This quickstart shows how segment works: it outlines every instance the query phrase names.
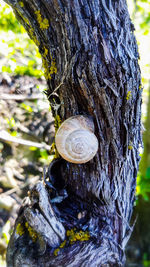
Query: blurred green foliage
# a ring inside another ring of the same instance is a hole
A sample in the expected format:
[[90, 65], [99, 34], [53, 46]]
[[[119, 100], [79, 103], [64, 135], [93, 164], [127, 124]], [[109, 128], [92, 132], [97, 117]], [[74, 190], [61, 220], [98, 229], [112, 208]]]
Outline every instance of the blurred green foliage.
[[150, 29], [150, 1], [146, 0], [140, 0], [139, 2], [139, 0], [135, 2], [136, 4], [135, 8], [135, 12], [139, 12], [140, 14], [140, 21], [139, 25], [141, 28], [143, 32], [143, 34], [147, 35], [149, 33]]
[[32, 40], [28, 36], [25, 30], [21, 24], [17, 20], [15, 16], [12, 11], [11, 7], [6, 4], [0, 0], [0, 17], [1, 15], [0, 24], [0, 32], [1, 36], [0, 41], [0, 57], [5, 56], [5, 60], [0, 61], [0, 72], [5, 72], [10, 73], [14, 75], [24, 75], [33, 76], [40, 79], [43, 74], [41, 57], [39, 53], [38, 49]]
[[142, 195], [142, 197], [143, 197], [145, 201], [149, 201], [150, 191], [150, 178], [144, 177], [142, 175], [140, 171], [139, 172], [137, 178], [137, 185], [136, 190], [137, 196]]
[[0, 30], [7, 31], [11, 30], [12, 31], [16, 33], [24, 33], [25, 31], [23, 27], [23, 26], [20, 25], [16, 19], [16, 18], [13, 12], [12, 13], [12, 9], [6, 4], [3, 3], [5, 2], [0, 1], [0, 12], [1, 16], [0, 23]]
[[149, 255], [146, 253], [144, 253], [143, 258], [143, 267], [150, 267], [150, 260], [148, 260]]
[[33, 111], [32, 107], [24, 102], [22, 103], [21, 103], [20, 107], [24, 109], [28, 112], [33, 112]]
[[[31, 39], [30, 39], [23, 26], [19, 23], [14, 14], [11, 7], [4, 2], [5, 1], [0, 0], [0, 36], [1, 34], [0, 43], [0, 58], [3, 58], [0, 61], [0, 72], [6, 72], [12, 75], [25, 75], [32, 76], [37, 78], [41, 78], [43, 76], [41, 55], [40, 54], [37, 47]], [[46, 164], [51, 161], [53, 156], [49, 155], [49, 154], [45, 149], [41, 149], [30, 147], [30, 150], [34, 159], [42, 163], [42, 164]], [[26, 119], [33, 111], [33, 113], [42, 108], [37, 106], [39, 105], [35, 99], [34, 104], [35, 105], [31, 105], [25, 101], [20, 104], [19, 103], [19, 107], [24, 110], [24, 115], [25, 113]], [[9, 118], [5, 118], [8, 132], [13, 136], [21, 136], [17, 131], [17, 118], [11, 117]]]
[[135, 27], [135, 32], [139, 50], [140, 57], [140, 61], [139, 61], [141, 69], [142, 79], [143, 94], [142, 115], [142, 119], [145, 129], [143, 132], [143, 140], [144, 148], [141, 147], [140, 150], [141, 159], [137, 181], [137, 185], [136, 192], [137, 196], [142, 196], [146, 202], [150, 200], [150, 144], [149, 146], [150, 140], [150, 103], [149, 94], [150, 88], [149, 90], [150, 84], [150, 52], [149, 54], [150, 46], [150, 0], [128, 0], [128, 4], [131, 17]]

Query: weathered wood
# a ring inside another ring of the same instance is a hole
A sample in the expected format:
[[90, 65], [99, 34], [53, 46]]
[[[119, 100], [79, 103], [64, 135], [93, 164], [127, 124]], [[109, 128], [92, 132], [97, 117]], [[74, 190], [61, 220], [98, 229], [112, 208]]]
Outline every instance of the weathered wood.
[[[60, 203], [53, 201], [53, 208], [65, 230], [76, 227], [77, 231], [88, 231], [90, 238], [86, 241], [78, 241], [70, 243], [69, 237], [65, 237], [67, 241], [65, 247], [60, 249], [57, 256], [51, 243], [51, 238], [44, 239], [38, 238], [43, 244], [47, 244], [42, 256], [39, 252], [37, 242], [33, 244], [32, 239], [26, 239], [27, 231], [20, 237], [15, 235], [15, 229], [9, 245], [7, 255], [8, 266], [116, 266], [122, 266], [125, 261], [124, 250], [132, 230], [129, 224], [132, 212], [135, 195], [136, 178], [139, 160], [139, 153], [138, 149], [141, 142], [141, 81], [138, 63], [138, 53], [136, 41], [133, 33], [134, 27], [129, 17], [125, 0], [38, 0], [23, 1], [7, 0], [14, 10], [17, 17], [25, 27], [31, 38], [36, 42], [42, 55], [48, 87], [47, 94], [54, 116], [59, 115], [63, 120], [73, 115], [83, 114], [92, 116], [95, 124], [95, 133], [99, 141], [99, 150], [95, 158], [86, 164], [78, 165], [65, 162], [56, 162], [50, 167], [51, 186], [52, 186], [50, 196], [58, 200], [63, 190], [65, 196]], [[31, 201], [29, 207], [25, 206], [17, 222], [26, 220], [41, 237], [42, 233], [36, 226], [36, 217], [32, 217], [32, 223], [26, 215], [27, 211], [37, 215], [36, 206], [43, 221], [46, 215]], [[57, 232], [51, 230], [58, 238], [56, 247], [61, 245]], [[39, 247], [43, 247], [39, 241]]]

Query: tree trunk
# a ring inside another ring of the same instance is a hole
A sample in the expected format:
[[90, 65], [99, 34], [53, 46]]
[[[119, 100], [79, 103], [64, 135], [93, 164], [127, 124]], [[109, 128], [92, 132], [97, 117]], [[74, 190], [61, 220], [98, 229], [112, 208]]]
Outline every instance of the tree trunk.
[[[47, 95], [51, 105], [54, 116], [63, 120], [71, 116], [81, 114], [91, 116], [94, 122], [96, 135], [99, 142], [99, 149], [97, 154], [90, 162], [83, 164], [74, 164], [59, 160], [55, 161], [50, 167], [47, 176], [50, 176], [60, 198], [60, 192], [67, 192], [67, 196], [59, 203], [52, 201], [45, 205], [40, 203], [48, 203], [48, 196], [42, 184], [38, 184], [30, 194], [30, 203], [25, 205], [20, 212], [8, 249], [7, 256], [8, 266], [114, 266], [122, 266], [125, 262], [125, 246], [133, 229], [129, 224], [131, 218], [135, 196], [136, 179], [139, 161], [139, 153], [138, 149], [141, 142], [141, 85], [137, 45], [133, 32], [134, 28], [129, 16], [125, 0], [31, 0], [6, 0], [12, 6], [19, 21], [23, 24], [30, 36], [38, 46], [43, 59], [44, 72], [48, 85]], [[32, 231], [37, 233], [36, 243], [33, 237]], [[49, 194], [52, 199], [53, 188]], [[22, 225], [27, 229], [18, 228]]]

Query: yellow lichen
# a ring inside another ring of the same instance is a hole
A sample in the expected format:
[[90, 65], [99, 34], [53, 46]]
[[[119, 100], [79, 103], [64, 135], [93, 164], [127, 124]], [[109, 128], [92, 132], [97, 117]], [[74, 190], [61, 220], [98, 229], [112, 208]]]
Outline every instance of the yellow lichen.
[[55, 142], [53, 142], [51, 146], [50, 152], [51, 153], [49, 154], [54, 153], [54, 158], [52, 159], [56, 159], [60, 157], [60, 156], [57, 150]]
[[25, 233], [25, 229], [24, 229], [23, 225], [20, 224], [22, 223], [18, 223], [18, 225], [16, 227], [16, 233], [21, 236]]
[[55, 59], [53, 59], [51, 55], [48, 54], [48, 47], [47, 49], [44, 45], [43, 50], [44, 48], [44, 53], [42, 55], [42, 63], [44, 70], [44, 75], [47, 81], [48, 80], [52, 78], [52, 74], [56, 74], [57, 72], [56, 62]]
[[[57, 150], [55, 142], [53, 142], [51, 146], [50, 153], [54, 153], [54, 159], [56, 159], [60, 157], [60, 156]], [[59, 115], [56, 115], [55, 118], [54, 127], [55, 125], [55, 136], [56, 134], [56, 133], [61, 124], [61, 120]]]
[[64, 248], [67, 243], [71, 245], [75, 242], [78, 241], [88, 241], [90, 237], [90, 235], [88, 231], [81, 231], [83, 230], [77, 231], [77, 229], [76, 228], [72, 228], [74, 229], [67, 230], [66, 234], [69, 242], [66, 241], [68, 240], [65, 240], [61, 243], [59, 247], [54, 250], [54, 255], [57, 256], [59, 251], [63, 248]]
[[[42, 63], [44, 70], [44, 75], [47, 81], [48, 80], [52, 78], [52, 74], [56, 74], [57, 73], [57, 69], [55, 59], [51, 60], [51, 65], [49, 65], [48, 61], [44, 58], [44, 54], [42, 60], [43, 65]], [[46, 52], [48, 52], [47, 49]]]
[[52, 60], [50, 68], [50, 74], [54, 74], [55, 73], [56, 75], [57, 71], [56, 63], [55, 59], [53, 60]]
[[65, 247], [66, 243], [66, 240], [65, 240], [60, 244], [60, 248], [61, 248]]
[[55, 135], [57, 131], [61, 124], [61, 119], [59, 115], [56, 115], [55, 118], [54, 127], [55, 125]]
[[143, 89], [142, 88], [142, 83], [139, 87], [139, 90]]
[[43, 19], [39, 10], [35, 12], [36, 16], [37, 16], [37, 20], [39, 24], [41, 29], [43, 30], [48, 29], [49, 25], [48, 19], [46, 18]]
[[131, 91], [128, 91], [127, 93], [126, 100], [129, 100], [131, 97]]
[[[23, 19], [24, 22], [29, 25], [30, 25], [29, 20], [23, 16], [23, 14], [20, 12], [18, 8], [17, 11], [22, 19]], [[23, 5], [25, 4], [22, 2]], [[21, 6], [21, 4], [20, 5], [22, 8], [23, 6]], [[20, 2], [19, 2], [20, 3]], [[31, 27], [31, 26], [30, 27]]]
[[29, 226], [28, 222], [26, 222], [25, 225], [26, 229], [27, 228], [29, 235], [34, 243], [35, 241], [36, 243], [37, 237], [37, 233], [32, 229], [33, 228]]
[[57, 256], [60, 249], [58, 248], [54, 250], [54, 255]]
[[19, 222], [16, 228], [16, 233], [21, 236], [22, 235], [24, 234], [26, 229], [27, 229], [28, 233], [34, 243], [37, 239], [37, 233], [32, 229], [33, 228], [29, 226], [28, 222], [25, 222], [25, 225], [23, 225], [20, 223]]
[[54, 251], [54, 255], [57, 256], [59, 251], [60, 251], [60, 249], [64, 248], [66, 244], [66, 240], [64, 240], [60, 245], [58, 249], [57, 247]]
[[24, 3], [21, 1], [19, 1], [19, 5], [22, 7], [24, 7]]
[[48, 54], [48, 50], [44, 45], [44, 52], [43, 57], [46, 57]]
[[77, 241], [88, 241], [90, 237], [90, 235], [88, 231], [85, 231], [85, 232], [81, 230], [79, 231], [78, 231], [75, 229], [70, 229], [72, 230], [67, 230], [67, 233], [66, 234], [69, 239], [69, 243], [72, 244]]
[[25, 18], [23, 18], [26, 24], [30, 25], [29, 22], [29, 20], [28, 19], [24, 17]]
[[40, 45], [40, 43], [37, 39], [32, 28], [30, 30], [29, 28], [29, 33], [31, 38], [38, 47]]
[[132, 150], [133, 148], [133, 144], [130, 140], [128, 147], [129, 150]]

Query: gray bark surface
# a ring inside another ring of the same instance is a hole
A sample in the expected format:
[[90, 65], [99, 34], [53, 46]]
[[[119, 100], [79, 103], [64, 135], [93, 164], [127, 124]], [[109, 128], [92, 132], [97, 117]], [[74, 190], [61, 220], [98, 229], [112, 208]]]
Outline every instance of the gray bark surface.
[[[46, 191], [41, 183], [35, 186], [30, 195], [30, 201], [22, 207], [8, 248], [7, 257], [8, 266], [88, 266], [92, 267], [99, 266], [123, 266], [125, 262], [125, 247], [132, 231], [130, 224], [135, 196], [136, 179], [139, 161], [139, 153], [138, 149], [141, 142], [141, 80], [138, 62], [138, 51], [134, 33], [134, 27], [129, 16], [125, 0], [25, 0], [21, 1], [7, 0], [6, 2], [12, 6], [18, 19], [25, 27], [30, 36], [37, 44], [48, 70], [52, 72], [50, 76], [46, 75], [48, 86], [47, 95], [52, 107], [53, 115], [59, 115], [63, 121], [71, 116], [80, 114], [92, 116], [95, 126], [95, 133], [99, 142], [99, 150], [94, 159], [85, 164], [72, 164], [62, 160], [54, 162], [50, 167], [47, 176], [52, 178], [53, 184], [56, 190], [54, 196], [59, 195], [63, 192], [67, 192], [67, 196], [59, 203], [50, 200], [53, 196], [53, 192]], [[66, 236], [67, 230], [75, 228], [79, 231], [88, 231], [90, 235], [89, 241], [77, 241], [70, 244]], [[34, 242], [26, 232], [20, 236], [16, 232], [17, 223], [25, 224], [25, 220], [38, 234], [38, 241]], [[44, 18], [48, 20], [49, 27], [43, 29], [38, 20], [37, 10], [39, 11], [43, 22]], [[59, 250], [58, 255], [54, 256], [54, 249], [60, 246], [65, 238], [67, 242], [65, 246]], [[42, 201], [47, 204], [46, 211]], [[57, 70], [51, 67], [56, 66]]]

